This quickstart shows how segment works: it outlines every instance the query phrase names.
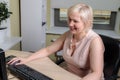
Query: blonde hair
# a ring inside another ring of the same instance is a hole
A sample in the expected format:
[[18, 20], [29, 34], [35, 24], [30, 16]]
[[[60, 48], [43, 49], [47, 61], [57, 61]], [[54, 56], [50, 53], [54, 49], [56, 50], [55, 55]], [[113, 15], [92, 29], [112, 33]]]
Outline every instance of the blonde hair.
[[86, 29], [92, 28], [93, 24], [93, 11], [91, 7], [85, 4], [81, 3], [80, 4], [74, 5], [68, 9], [68, 12], [67, 13], [69, 17], [71, 13], [72, 14], [74, 12], [79, 12], [80, 13], [80, 17], [84, 23]]

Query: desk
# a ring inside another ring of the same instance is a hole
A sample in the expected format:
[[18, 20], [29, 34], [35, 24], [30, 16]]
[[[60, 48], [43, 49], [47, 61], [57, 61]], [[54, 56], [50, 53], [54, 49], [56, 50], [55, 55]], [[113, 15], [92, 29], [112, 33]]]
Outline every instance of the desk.
[[[39, 59], [26, 63], [26, 65], [44, 74], [48, 76], [49, 77], [50, 77], [55, 80], [80, 80], [80, 77], [77, 76], [65, 70], [59, 66], [57, 65], [51, 60], [47, 57], [44, 58], [40, 59]], [[20, 57], [26, 57], [30, 55], [32, 53], [20, 51], [11, 50], [9, 50], [5, 52], [6, 56], [10, 55], [14, 55]], [[17, 79], [14, 78], [9, 80], [20, 80], [16, 78]], [[8, 77], [10, 77], [9, 75]]]

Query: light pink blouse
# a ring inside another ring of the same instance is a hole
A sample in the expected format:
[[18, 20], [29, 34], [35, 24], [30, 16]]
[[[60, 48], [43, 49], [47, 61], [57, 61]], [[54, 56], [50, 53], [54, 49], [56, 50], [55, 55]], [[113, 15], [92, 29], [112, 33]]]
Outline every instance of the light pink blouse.
[[67, 69], [71, 72], [81, 77], [83, 77], [89, 73], [90, 73], [91, 69], [90, 71], [90, 67], [89, 63], [90, 65], [88, 54], [89, 56], [89, 47], [91, 42], [95, 37], [99, 37], [100, 36], [93, 31], [94, 30], [89, 30], [86, 36], [81, 40], [75, 44], [76, 46], [76, 48], [72, 56], [71, 57], [71, 53], [72, 55], [70, 47], [71, 40], [73, 36], [70, 34], [68, 35], [65, 41], [63, 50], [63, 54], [62, 54], [65, 61], [66, 61], [67, 65]]

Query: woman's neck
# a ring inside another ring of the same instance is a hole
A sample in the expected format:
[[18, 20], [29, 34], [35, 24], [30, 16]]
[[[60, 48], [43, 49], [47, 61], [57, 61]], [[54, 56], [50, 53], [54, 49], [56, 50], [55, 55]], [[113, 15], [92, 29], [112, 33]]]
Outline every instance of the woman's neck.
[[81, 32], [77, 34], [73, 34], [73, 41], [77, 42], [83, 39], [86, 35], [88, 31], [87, 32], [83, 31], [85, 32]]

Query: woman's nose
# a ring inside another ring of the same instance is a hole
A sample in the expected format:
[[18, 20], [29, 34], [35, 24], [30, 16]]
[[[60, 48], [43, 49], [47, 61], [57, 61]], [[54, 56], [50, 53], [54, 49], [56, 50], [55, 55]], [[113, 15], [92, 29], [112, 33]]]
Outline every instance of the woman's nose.
[[70, 21], [69, 24], [69, 26], [73, 26], [74, 25], [73, 21]]

